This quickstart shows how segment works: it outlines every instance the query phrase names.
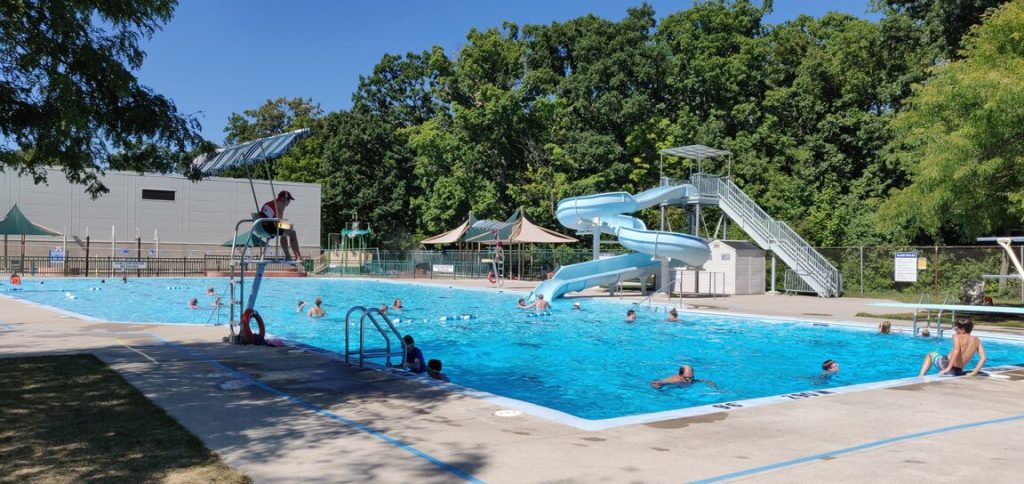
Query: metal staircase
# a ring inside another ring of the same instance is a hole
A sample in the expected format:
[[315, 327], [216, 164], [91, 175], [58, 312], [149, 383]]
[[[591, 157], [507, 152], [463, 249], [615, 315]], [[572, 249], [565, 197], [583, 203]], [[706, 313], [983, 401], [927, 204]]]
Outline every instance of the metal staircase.
[[736, 222], [759, 246], [776, 254], [805, 282], [821, 297], [838, 297], [842, 292], [842, 275], [837, 269], [784, 222], [773, 219], [736, 185], [726, 177], [698, 174], [691, 175], [690, 181], [697, 189], [694, 195], [703, 198], [717, 198], [719, 206], [729, 218]]

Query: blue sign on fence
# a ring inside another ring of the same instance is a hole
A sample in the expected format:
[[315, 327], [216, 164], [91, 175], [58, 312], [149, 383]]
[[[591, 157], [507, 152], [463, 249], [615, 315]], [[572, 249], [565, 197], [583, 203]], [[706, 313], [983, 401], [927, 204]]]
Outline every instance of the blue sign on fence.
[[63, 250], [59, 248], [49, 249], [49, 262], [55, 264], [59, 264], [64, 262], [65, 258]]

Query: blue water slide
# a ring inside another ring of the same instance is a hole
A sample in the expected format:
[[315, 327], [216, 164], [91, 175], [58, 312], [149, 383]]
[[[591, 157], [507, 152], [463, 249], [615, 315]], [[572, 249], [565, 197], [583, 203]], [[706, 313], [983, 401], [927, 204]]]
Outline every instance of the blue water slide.
[[623, 246], [637, 252], [563, 267], [550, 279], [537, 286], [531, 297], [541, 294], [549, 301], [566, 293], [580, 291], [590, 287], [648, 275], [658, 271], [663, 257], [673, 265], [702, 266], [710, 257], [710, 251], [703, 239], [686, 234], [663, 231], [649, 230], [641, 220], [626, 214], [665, 203], [676, 202], [689, 196], [692, 185], [659, 186], [634, 195], [624, 192], [615, 192], [567, 198], [559, 202], [555, 216], [563, 226], [580, 231], [595, 231], [615, 235]]

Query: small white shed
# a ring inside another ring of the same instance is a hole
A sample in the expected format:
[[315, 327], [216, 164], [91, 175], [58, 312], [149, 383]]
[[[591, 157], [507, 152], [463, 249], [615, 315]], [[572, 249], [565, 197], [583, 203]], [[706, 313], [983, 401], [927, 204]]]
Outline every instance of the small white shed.
[[766, 252], [750, 242], [734, 240], [714, 240], [709, 244], [711, 255], [710, 260], [704, 264], [704, 271], [723, 274], [723, 293], [739, 295], [760, 294], [765, 293], [766, 269]]

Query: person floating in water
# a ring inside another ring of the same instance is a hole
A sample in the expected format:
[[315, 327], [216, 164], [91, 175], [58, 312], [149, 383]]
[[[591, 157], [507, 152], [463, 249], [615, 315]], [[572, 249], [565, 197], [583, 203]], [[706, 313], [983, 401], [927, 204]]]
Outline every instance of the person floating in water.
[[428, 375], [432, 378], [446, 382], [450, 382], [449, 378], [442, 372], [443, 365], [441, 361], [437, 359], [432, 359], [428, 361], [427, 368]]
[[668, 317], [665, 321], [671, 322], [675, 322], [679, 321], [678, 314], [677, 310], [675, 308], [671, 308], [668, 313]]
[[188, 305], [189, 309], [199, 309], [198, 300], [195, 296], [189, 300], [189, 301]]
[[529, 306], [525, 303], [525, 299], [521, 298], [518, 301], [517, 308], [522, 309], [527, 309], [531, 306]]
[[414, 373], [424, 373], [426, 370], [423, 353], [419, 348], [415, 346], [414, 338], [410, 335], [405, 335], [403, 339], [406, 345], [406, 359], [402, 366], [410, 369]]
[[650, 383], [650, 386], [656, 389], [661, 389], [664, 385], [673, 384], [683, 386], [687, 386], [696, 383], [704, 383], [713, 388], [717, 388], [717, 386], [713, 381], [697, 379], [694, 376], [694, 369], [689, 365], [681, 365], [677, 374], [660, 380], [655, 380]]
[[573, 302], [572, 310], [581, 310], [581, 305], [579, 302], [575, 302], [574, 304]]
[[839, 363], [832, 359], [827, 359], [822, 363], [821, 367], [825, 374], [834, 374], [839, 372], [840, 368]]
[[325, 317], [327, 313], [322, 307], [322, 302], [323, 302], [321, 297], [316, 297], [314, 301], [314, 306], [308, 311], [307, 316], [315, 318]]
[[121, 279], [121, 281], [123, 284], [128, 282], [126, 276], [123, 276]]
[[637, 319], [636, 311], [632, 309], [631, 309], [627, 311], [626, 315], [625, 322], [635, 322]]
[[297, 313], [303, 313], [305, 303], [303, 300], [299, 300], [297, 306]]
[[397, 310], [401, 310], [403, 308], [401, 299], [397, 298], [396, 298], [393, 303], [391, 309]]

